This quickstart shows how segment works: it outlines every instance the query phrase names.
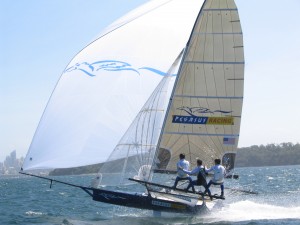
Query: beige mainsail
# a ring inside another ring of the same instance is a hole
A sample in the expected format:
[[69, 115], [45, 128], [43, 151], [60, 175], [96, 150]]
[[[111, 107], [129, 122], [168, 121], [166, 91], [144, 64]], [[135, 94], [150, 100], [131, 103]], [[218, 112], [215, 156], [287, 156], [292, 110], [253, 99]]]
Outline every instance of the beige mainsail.
[[[160, 161], [165, 162], [158, 169], [163, 169], [172, 170], [176, 168], [176, 162], [180, 153], [185, 153], [187, 159], [194, 165], [197, 157], [203, 160], [204, 164], [208, 166], [212, 164], [215, 158], [223, 158], [223, 163], [231, 169], [234, 165], [234, 160], [237, 149], [240, 128], [243, 97], [244, 69], [244, 56], [242, 32], [237, 8], [233, 0], [206, 0], [196, 22], [186, 49], [170, 102], [159, 145], [159, 150], [157, 156]], [[165, 155], [170, 158], [164, 158]]]

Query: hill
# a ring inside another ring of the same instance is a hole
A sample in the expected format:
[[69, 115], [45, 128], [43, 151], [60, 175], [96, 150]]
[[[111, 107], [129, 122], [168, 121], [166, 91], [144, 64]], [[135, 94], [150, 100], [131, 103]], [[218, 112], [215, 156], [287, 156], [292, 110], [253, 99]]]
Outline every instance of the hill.
[[236, 167], [252, 167], [271, 166], [294, 165], [300, 165], [300, 143], [295, 144], [289, 143], [280, 143], [282, 144], [277, 144], [259, 145], [261, 146], [254, 145], [249, 147], [239, 148], [236, 157]]
[[[248, 147], [239, 148], [236, 156], [236, 160], [235, 167], [256, 167], [271, 166], [294, 165], [300, 165], [300, 144], [285, 143], [281, 143], [281, 144], [255, 145]], [[57, 176], [62, 175], [76, 175], [94, 173], [98, 172], [103, 163], [87, 166], [73, 168], [61, 169], [56, 169], [52, 171], [49, 175]], [[119, 168], [122, 163], [118, 161], [111, 162], [115, 165], [115, 171], [119, 171], [123, 168]]]

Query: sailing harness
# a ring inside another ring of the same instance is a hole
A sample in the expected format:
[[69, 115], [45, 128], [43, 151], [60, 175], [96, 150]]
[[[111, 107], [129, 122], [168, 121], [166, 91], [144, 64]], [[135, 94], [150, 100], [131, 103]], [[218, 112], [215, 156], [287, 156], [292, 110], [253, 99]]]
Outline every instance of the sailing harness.
[[207, 185], [206, 176], [207, 175], [205, 171], [205, 168], [201, 168], [201, 166], [197, 176], [197, 185], [201, 186], [199, 185], [205, 186]]

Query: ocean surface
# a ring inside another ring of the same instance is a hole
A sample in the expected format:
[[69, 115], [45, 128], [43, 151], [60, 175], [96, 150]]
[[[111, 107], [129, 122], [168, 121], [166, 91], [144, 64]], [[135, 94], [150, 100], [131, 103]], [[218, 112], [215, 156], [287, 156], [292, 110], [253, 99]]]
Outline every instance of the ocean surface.
[[[50, 181], [22, 175], [14, 176], [0, 176], [0, 225], [17, 224], [27, 225], [36, 224], [40, 224], [91, 225], [97, 224], [104, 225], [136, 225], [173, 224], [179, 225], [183, 224], [240, 225], [300, 225], [300, 166], [286, 166], [281, 167], [237, 168], [236, 171], [241, 177], [237, 180], [227, 179], [225, 183], [226, 190], [225, 191], [226, 200], [220, 200], [216, 203], [216, 207], [209, 213], [198, 215], [164, 214], [160, 217], [154, 217], [151, 211], [133, 209], [111, 205], [93, 201], [90, 196], [78, 188], [63, 185], [55, 182], [50, 190]], [[67, 177], [56, 177], [56, 179], [89, 186], [92, 176], [69, 176]], [[232, 191], [227, 188], [234, 188], [257, 191], [259, 195], [248, 195]], [[138, 184], [130, 189], [139, 189], [141, 185]], [[174, 181], [171, 178], [169, 184], [172, 185]], [[219, 192], [219, 189], [214, 190]]]

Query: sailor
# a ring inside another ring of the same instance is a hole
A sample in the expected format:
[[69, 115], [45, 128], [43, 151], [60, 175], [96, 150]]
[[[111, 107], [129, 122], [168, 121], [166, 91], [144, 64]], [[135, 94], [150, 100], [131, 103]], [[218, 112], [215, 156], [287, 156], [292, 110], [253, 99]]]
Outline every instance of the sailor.
[[221, 160], [219, 159], [215, 159], [215, 165], [210, 168], [209, 169], [205, 168], [205, 172], [208, 173], [212, 171], [214, 174], [213, 179], [209, 181], [209, 182], [204, 193], [204, 195], [207, 191], [210, 197], [211, 196], [211, 192], [210, 192], [209, 188], [212, 184], [215, 185], [220, 185], [221, 189], [221, 196], [219, 197], [224, 197], [224, 185], [223, 185], [225, 174], [225, 169], [221, 164]]
[[190, 176], [183, 171], [184, 170], [189, 170], [189, 163], [186, 159], [185, 161], [185, 154], [181, 153], [179, 156], [179, 161], [177, 163], [177, 176], [174, 183], [173, 188], [174, 190], [176, 187], [178, 182], [182, 180], [189, 180], [190, 184], [192, 181], [192, 180]]
[[192, 171], [184, 170], [183, 168], [183, 172], [184, 172], [189, 175], [195, 175], [197, 176], [197, 180], [194, 180], [187, 186], [186, 191], [187, 191], [192, 187], [193, 192], [195, 192], [194, 185], [201, 186], [203, 186], [206, 190], [207, 185], [205, 169], [203, 165], [202, 164], [202, 160], [201, 160], [197, 158], [197, 165]]

